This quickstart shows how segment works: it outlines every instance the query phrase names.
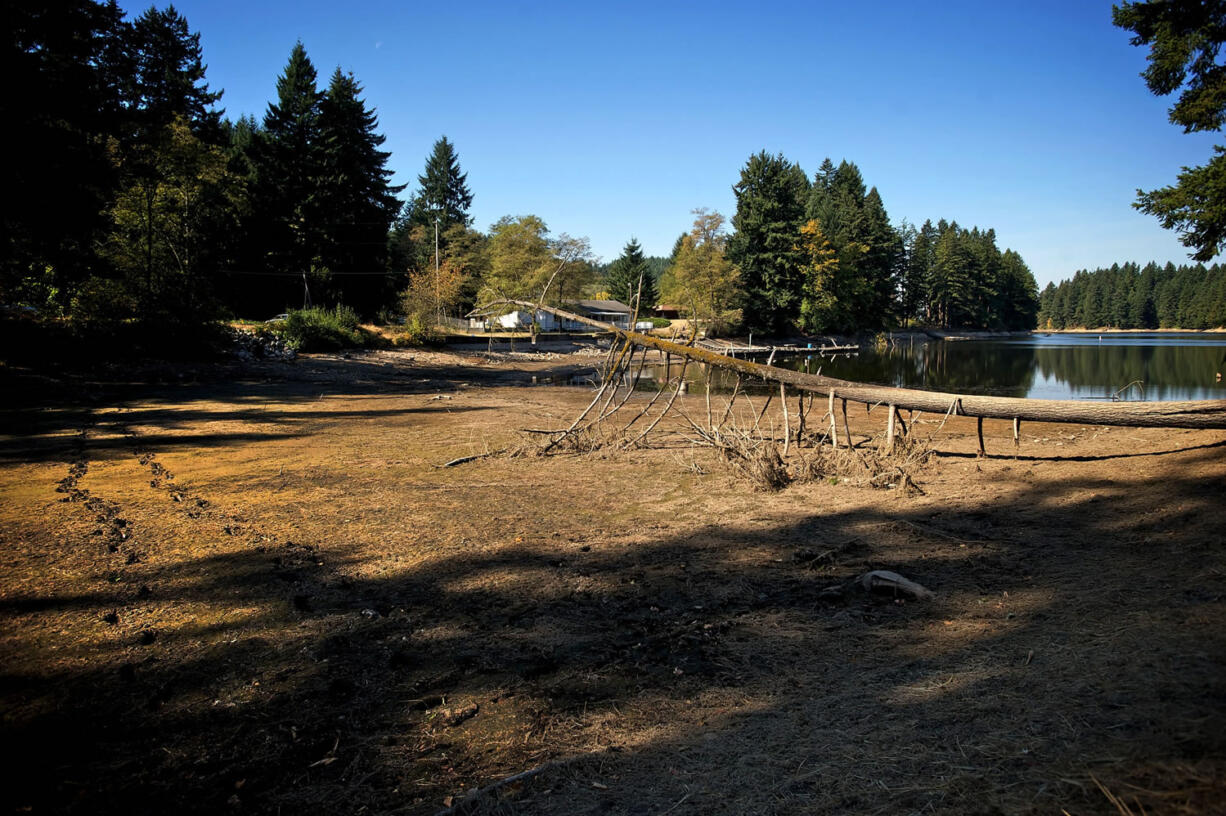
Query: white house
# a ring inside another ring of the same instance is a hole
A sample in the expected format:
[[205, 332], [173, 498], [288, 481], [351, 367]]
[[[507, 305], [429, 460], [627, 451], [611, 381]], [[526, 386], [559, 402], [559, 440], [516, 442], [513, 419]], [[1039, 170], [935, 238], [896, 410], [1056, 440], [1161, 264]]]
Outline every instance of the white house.
[[[581, 300], [564, 303], [563, 308], [596, 320], [613, 324], [622, 329], [629, 329], [632, 312], [629, 306], [613, 300]], [[534, 322], [533, 313], [527, 309], [520, 308], [503, 314], [494, 314], [490, 312], [473, 312], [467, 315], [471, 328], [496, 330], [529, 330]], [[535, 322], [540, 332], [577, 332], [591, 331], [592, 327], [584, 323], [560, 317], [538, 308], [535, 312]]]

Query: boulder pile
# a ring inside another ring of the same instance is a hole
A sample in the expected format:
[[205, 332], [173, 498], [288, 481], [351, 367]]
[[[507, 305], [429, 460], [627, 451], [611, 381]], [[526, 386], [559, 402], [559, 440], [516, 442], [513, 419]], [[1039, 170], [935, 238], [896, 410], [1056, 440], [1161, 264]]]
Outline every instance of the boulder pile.
[[271, 332], [234, 328], [231, 330], [232, 338], [231, 355], [241, 361], [270, 360], [290, 361], [296, 358], [296, 351], [289, 347], [281, 337]]

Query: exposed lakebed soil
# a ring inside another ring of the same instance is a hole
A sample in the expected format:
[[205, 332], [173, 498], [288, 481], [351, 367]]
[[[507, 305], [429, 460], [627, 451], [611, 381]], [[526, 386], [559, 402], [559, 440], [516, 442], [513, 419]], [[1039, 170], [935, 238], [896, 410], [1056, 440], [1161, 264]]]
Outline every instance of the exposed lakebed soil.
[[[1015, 453], [1008, 423], [987, 422], [989, 458], [976, 459], [973, 419], [918, 423], [937, 451], [913, 495], [815, 479], [775, 493], [754, 492], [710, 452], [672, 440], [650, 449], [580, 455], [495, 457], [440, 470], [452, 458], [523, 444], [519, 428], [565, 427], [590, 398], [589, 390], [530, 384], [590, 368], [591, 356], [383, 352], [236, 366], [163, 367], [72, 375], [6, 371], [0, 463], [0, 711], [8, 757], [2, 800], [6, 812], [137, 813], [494, 813], [1119, 813], [1110, 796], [1153, 814], [1226, 811], [1226, 433], [1029, 424]], [[894, 570], [937, 593], [933, 601], [821, 591], [871, 569]], [[540, 772], [469, 801], [464, 793], [535, 768]], [[879, 434], [885, 417], [853, 410], [853, 430]]]

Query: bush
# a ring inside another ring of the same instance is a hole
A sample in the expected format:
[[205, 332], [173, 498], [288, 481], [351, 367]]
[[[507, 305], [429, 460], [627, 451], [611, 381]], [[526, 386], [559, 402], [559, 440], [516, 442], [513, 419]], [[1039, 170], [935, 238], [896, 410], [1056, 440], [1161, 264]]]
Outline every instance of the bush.
[[331, 310], [320, 307], [290, 311], [287, 320], [277, 329], [289, 346], [296, 351], [333, 351], [348, 347], [365, 345], [365, 336], [359, 328], [357, 315], [351, 308], [341, 305]]
[[652, 323], [654, 328], [666, 328], [670, 326], [672, 322], [670, 319], [655, 317], [646, 318]]

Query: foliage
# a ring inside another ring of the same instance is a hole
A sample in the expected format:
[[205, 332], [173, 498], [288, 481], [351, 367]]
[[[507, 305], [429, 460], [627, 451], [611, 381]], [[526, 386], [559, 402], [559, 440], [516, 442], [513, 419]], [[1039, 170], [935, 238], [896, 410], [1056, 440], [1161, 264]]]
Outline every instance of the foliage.
[[397, 220], [389, 238], [392, 270], [421, 270], [433, 265], [436, 247], [441, 255], [449, 252], [449, 237], [469, 228], [473, 220], [468, 213], [474, 198], [467, 184], [467, 174], [462, 172], [454, 145], [444, 136], [435, 142], [423, 174], [418, 176], [420, 188], [412, 197]]
[[1199, 265], [1183, 266], [1128, 263], [1090, 271], [1082, 270], [1058, 284], [1048, 284], [1040, 297], [1038, 320], [1040, 327], [1048, 329], [1089, 328], [1153, 329], [1161, 328], [1206, 329], [1226, 326], [1226, 265]]
[[809, 183], [802, 169], [781, 155], [771, 156], [764, 151], [750, 157], [733, 189], [737, 202], [737, 210], [732, 219], [734, 233], [727, 243], [728, 260], [740, 270], [744, 303], [743, 317], [746, 328], [771, 333], [785, 333], [791, 329], [799, 310], [803, 279], [802, 258], [797, 248], [797, 236], [804, 219]]
[[839, 276], [835, 284], [839, 310], [827, 328], [831, 330], [871, 330], [881, 328], [893, 322], [897, 281], [902, 270], [903, 248], [900, 235], [890, 224], [880, 196], [875, 187], [867, 191], [859, 169], [854, 163], [843, 161], [836, 167], [828, 157], [823, 162], [812, 183], [806, 207], [807, 218], [817, 221], [839, 260]]
[[467, 184], [467, 174], [461, 172], [458, 157], [453, 144], [444, 135], [434, 143], [431, 154], [428, 158], [424, 173], [417, 178], [421, 188], [415, 199], [415, 208], [427, 223], [432, 223], [437, 218], [444, 229], [454, 226], [468, 227], [472, 221], [469, 212], [474, 198]]
[[964, 229], [955, 222], [941, 220], [935, 228], [929, 220], [919, 231], [912, 231], [904, 260], [904, 280], [912, 289], [904, 291], [907, 298], [906, 313], [914, 319], [945, 328], [977, 328], [1021, 330], [1034, 328], [1038, 305], [1038, 290], [1032, 274], [1018, 253], [1011, 250], [1000, 252], [994, 230]]
[[276, 309], [298, 291], [298, 277], [323, 267], [319, 250], [324, 243], [322, 198], [324, 173], [323, 146], [320, 139], [320, 108], [322, 96], [316, 85], [317, 73], [302, 43], [298, 41], [293, 48], [288, 62], [276, 84], [277, 99], [268, 106], [255, 150], [256, 184], [253, 193], [253, 218], [247, 228], [260, 236], [255, 257], [247, 259], [248, 268], [280, 276], [267, 281], [263, 309]]
[[670, 272], [670, 289], [663, 293], [667, 301], [684, 305], [688, 310], [689, 318], [707, 326], [708, 334], [719, 333], [730, 321], [729, 311], [735, 307], [739, 290], [739, 272], [726, 256], [728, 238], [724, 230], [724, 216], [701, 208], [693, 211], [695, 219], [692, 230], [683, 240]]
[[351, 308], [341, 305], [331, 309], [316, 307], [288, 312], [288, 318], [280, 328], [279, 332], [290, 347], [297, 351], [332, 351], [365, 344], [365, 337], [359, 327], [357, 313]]
[[637, 311], [642, 314], [655, 305], [657, 301], [655, 280], [648, 263], [637, 240], [633, 238], [624, 246], [622, 255], [609, 266], [606, 276], [606, 287], [612, 298], [633, 307], [640, 294], [641, 298]]
[[500, 218], [491, 228], [487, 246], [488, 272], [484, 280], [479, 300], [488, 301], [500, 299], [543, 300], [545, 304], [556, 305], [577, 298], [585, 286], [595, 279], [589, 243], [586, 238], [572, 238], [564, 233], [551, 240], [544, 222], [536, 215]]
[[[454, 265], [449, 259], [442, 262], [437, 270], [432, 269], [410, 273], [409, 285], [401, 296], [401, 306], [407, 325], [411, 324], [418, 327], [437, 326], [440, 318], [452, 311], [459, 301], [464, 280], [463, 269]], [[423, 329], [416, 329], [417, 333], [422, 333]]]
[[224, 258], [225, 236], [231, 234], [245, 202], [243, 184], [228, 168], [226, 156], [220, 148], [206, 144], [193, 134], [185, 119], [177, 115], [152, 144], [141, 145], [126, 158], [141, 165], [142, 171], [124, 174], [129, 180], [110, 209], [113, 228], [103, 247], [103, 255], [125, 279], [144, 316], [162, 312], [183, 319], [213, 311], [212, 284]]
[[[1185, 133], [1221, 130], [1226, 120], [1226, 68], [1218, 59], [1221, 46], [1226, 39], [1226, 4], [1221, 0], [1147, 0], [1143, 2], [1125, 2], [1113, 9], [1113, 24], [1134, 33], [1130, 43], [1136, 46], [1149, 46], [1148, 66], [1142, 75], [1150, 91], [1159, 97], [1181, 92], [1168, 114], [1171, 122], [1183, 127]], [[1193, 260], [1209, 261], [1226, 246], [1226, 160], [1222, 146], [1216, 146], [1215, 155], [1205, 167], [1183, 168], [1175, 185], [1147, 192], [1139, 190], [1135, 208], [1157, 217], [1165, 228], [1179, 231], [1181, 243], [1190, 249]]]
[[801, 304], [800, 325], [807, 332], [849, 331], [856, 328], [855, 316], [849, 308], [860, 299], [865, 288], [863, 278], [856, 274], [856, 266], [861, 256], [867, 253], [869, 247], [852, 241], [846, 244], [837, 252], [823, 233], [818, 219], [810, 219], [800, 229], [800, 250], [803, 255], [805, 280]]
[[321, 184], [327, 192], [320, 199], [318, 208], [324, 227], [320, 253], [322, 265], [331, 275], [330, 299], [350, 305], [362, 314], [373, 314], [390, 299], [394, 286], [393, 279], [387, 275], [387, 234], [400, 205], [394, 195], [404, 187], [390, 185], [391, 171], [385, 167], [390, 154], [379, 149], [386, 138], [376, 132], [377, 118], [360, 97], [361, 87], [354, 77], [336, 69], [320, 104], [318, 141], [323, 145]]
[[7, 302], [32, 287], [53, 298], [56, 310], [65, 306], [79, 285], [100, 268], [93, 249], [109, 225], [106, 210], [116, 182], [113, 164], [107, 150], [107, 137], [119, 129], [120, 112], [118, 47], [123, 30], [122, 15], [116, 7], [83, 0], [48, 3], [41, 0], [14, 0], [5, 7], [6, 92], [0, 98], [0, 116], [7, 127], [10, 160], [3, 165], [3, 241], [0, 259], [0, 298]]

